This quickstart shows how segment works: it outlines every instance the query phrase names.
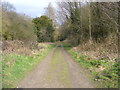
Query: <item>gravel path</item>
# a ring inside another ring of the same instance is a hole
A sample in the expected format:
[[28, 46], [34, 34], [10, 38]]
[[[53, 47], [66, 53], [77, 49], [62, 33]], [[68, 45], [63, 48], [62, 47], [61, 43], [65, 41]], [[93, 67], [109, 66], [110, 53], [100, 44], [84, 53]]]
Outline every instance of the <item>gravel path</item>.
[[93, 85], [90, 83], [89, 82], [88, 77], [86, 71], [75, 62], [74, 62], [67, 52], [65, 51], [63, 47], [60, 47], [58, 46], [54, 48], [45, 59], [40, 62], [34, 71], [31, 72], [19, 83], [18, 88], [93, 88]]

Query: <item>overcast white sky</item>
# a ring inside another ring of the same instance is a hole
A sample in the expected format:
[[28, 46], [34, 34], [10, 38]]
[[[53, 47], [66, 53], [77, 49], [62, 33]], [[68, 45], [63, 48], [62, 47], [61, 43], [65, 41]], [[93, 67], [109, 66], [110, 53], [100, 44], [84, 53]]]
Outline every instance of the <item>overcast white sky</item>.
[[7, 1], [14, 5], [14, 7], [15, 7], [17, 12], [19, 13], [23, 13], [27, 15], [32, 17], [41, 16], [44, 12], [44, 8], [47, 7], [50, 2], [51, 2], [54, 7], [55, 5], [55, 0], [1, 0], [3, 1]]
[[[63, 0], [1, 0], [3, 1], [7, 1], [14, 5], [14, 7], [15, 7], [17, 12], [19, 13], [23, 13], [27, 15], [32, 17], [41, 16], [43, 13], [44, 15], [44, 11], [45, 9], [43, 8], [47, 7], [50, 2], [51, 2], [54, 7], [55, 7], [56, 4], [55, 1], [65, 1]], [[120, 1], [118, 0], [97, 0], [100, 1]], [[88, 0], [80, 0], [81, 1], [90, 1]], [[91, 1], [96, 1], [94, 0], [90, 0]], [[78, 0], [76, 0], [78, 1], [80, 1]]]

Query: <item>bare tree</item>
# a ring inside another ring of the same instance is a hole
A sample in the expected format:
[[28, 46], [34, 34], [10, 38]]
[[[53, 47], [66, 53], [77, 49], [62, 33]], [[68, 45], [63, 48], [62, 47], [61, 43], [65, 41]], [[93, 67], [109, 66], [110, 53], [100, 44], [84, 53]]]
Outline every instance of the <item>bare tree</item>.
[[45, 8], [46, 12], [45, 10], [45, 15], [51, 19], [52, 19], [53, 23], [56, 24], [57, 23], [56, 20], [56, 13], [55, 15], [56, 11], [52, 5], [52, 3], [50, 3], [49, 2], [48, 7]]
[[2, 2], [2, 10], [7, 11], [14, 11], [15, 9], [15, 7], [11, 4], [8, 2]]

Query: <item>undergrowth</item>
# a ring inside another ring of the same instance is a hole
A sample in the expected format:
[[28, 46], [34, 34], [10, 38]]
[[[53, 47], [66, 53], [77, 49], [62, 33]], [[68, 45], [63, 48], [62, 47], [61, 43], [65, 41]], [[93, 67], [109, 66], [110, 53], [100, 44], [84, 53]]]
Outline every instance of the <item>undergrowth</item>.
[[5, 88], [15, 88], [22, 78], [23, 79], [26, 75], [27, 73], [34, 69], [37, 64], [46, 56], [51, 49], [52, 49], [53, 45], [47, 45], [49, 46], [45, 47], [44, 51], [42, 51], [38, 53], [33, 56], [25, 56], [12, 53], [14, 54], [2, 54], [2, 87]]
[[118, 88], [119, 84], [118, 86], [118, 80], [119, 76], [118, 72], [120, 71], [119, 64], [117, 61], [113, 61], [115, 62], [108, 60], [98, 60], [90, 59], [90, 57], [83, 55], [80, 54], [80, 53], [73, 51], [71, 47], [70, 46], [65, 44], [65, 48], [68, 52], [69, 53], [71, 54], [73, 59], [81, 65], [88, 69], [89, 70], [90, 70], [92, 76], [91, 79], [95, 81], [96, 83], [97, 81], [97, 83], [96, 87], [101, 88]]

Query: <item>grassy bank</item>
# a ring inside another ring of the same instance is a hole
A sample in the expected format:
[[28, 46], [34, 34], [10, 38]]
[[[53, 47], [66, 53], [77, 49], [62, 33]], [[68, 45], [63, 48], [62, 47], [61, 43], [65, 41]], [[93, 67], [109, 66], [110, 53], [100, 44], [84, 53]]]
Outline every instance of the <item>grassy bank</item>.
[[114, 61], [106, 60], [95, 60], [90, 58], [90, 57], [83, 55], [79, 54], [81, 53], [76, 52], [70, 47], [69, 46], [71, 45], [64, 44], [64, 46], [65, 48], [75, 61], [79, 63], [81, 65], [89, 70], [90, 70], [91, 74], [91, 78], [93, 82], [94, 81], [96, 84], [97, 82], [96, 87], [101, 88], [118, 88], [119, 84], [118, 86], [118, 76], [119, 78], [118, 74], [118, 70], [120, 71], [120, 69], [118, 69], [118, 65], [119, 66], [118, 62]]
[[49, 45], [45, 46], [44, 50], [40, 51], [32, 56], [26, 56], [15, 54], [3, 54], [2, 57], [2, 80], [3, 78], [2, 83], [3, 88], [15, 88], [19, 82], [19, 81], [25, 77], [27, 73], [34, 69], [39, 62], [49, 53], [53, 46], [54, 45]]

